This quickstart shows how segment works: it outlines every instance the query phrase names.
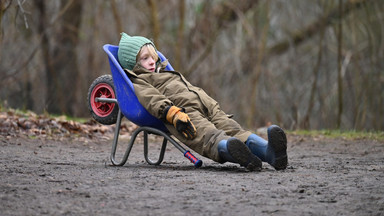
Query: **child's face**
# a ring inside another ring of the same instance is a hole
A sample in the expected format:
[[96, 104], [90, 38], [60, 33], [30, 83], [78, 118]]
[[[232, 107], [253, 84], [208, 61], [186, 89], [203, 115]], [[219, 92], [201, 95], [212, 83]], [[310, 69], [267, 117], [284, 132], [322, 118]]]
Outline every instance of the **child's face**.
[[151, 56], [147, 46], [143, 46], [141, 50], [139, 54], [140, 54], [139, 59], [138, 59], [140, 64], [145, 68], [150, 71], [153, 72], [155, 71], [156, 64], [156, 60]]

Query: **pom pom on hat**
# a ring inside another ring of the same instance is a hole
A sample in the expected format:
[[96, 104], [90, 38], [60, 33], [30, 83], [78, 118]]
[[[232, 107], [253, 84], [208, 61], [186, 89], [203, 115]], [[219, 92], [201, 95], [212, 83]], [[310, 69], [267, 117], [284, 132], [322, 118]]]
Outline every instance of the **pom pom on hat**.
[[146, 44], [150, 44], [154, 46], [155, 48], [155, 46], [152, 41], [144, 37], [140, 36], [130, 36], [126, 33], [122, 33], [121, 36], [120, 43], [119, 41], [118, 58], [119, 62], [123, 68], [130, 70], [132, 70], [136, 64], [136, 57], [138, 54], [141, 48]]

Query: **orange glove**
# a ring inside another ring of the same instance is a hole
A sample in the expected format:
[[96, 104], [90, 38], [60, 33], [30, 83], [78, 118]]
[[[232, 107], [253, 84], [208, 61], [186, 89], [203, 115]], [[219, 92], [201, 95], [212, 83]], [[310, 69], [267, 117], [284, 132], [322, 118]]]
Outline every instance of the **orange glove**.
[[169, 123], [173, 124], [177, 131], [182, 134], [185, 138], [190, 140], [195, 138], [196, 136], [196, 129], [187, 114], [183, 112], [181, 108], [175, 106], [171, 106], [168, 110], [166, 115], [166, 119]]

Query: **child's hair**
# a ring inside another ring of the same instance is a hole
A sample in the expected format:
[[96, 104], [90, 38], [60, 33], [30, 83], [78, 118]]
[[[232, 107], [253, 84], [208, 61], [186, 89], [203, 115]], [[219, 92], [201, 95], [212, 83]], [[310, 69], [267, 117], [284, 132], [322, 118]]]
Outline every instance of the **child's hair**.
[[147, 47], [149, 52], [149, 55], [157, 62], [159, 58], [157, 53], [153, 45], [151, 44], [147, 44], [143, 45], [138, 54], [136, 57], [136, 62], [140, 59], [138, 59], [140, 55], [141, 57], [141, 53], [143, 49], [143, 47]]

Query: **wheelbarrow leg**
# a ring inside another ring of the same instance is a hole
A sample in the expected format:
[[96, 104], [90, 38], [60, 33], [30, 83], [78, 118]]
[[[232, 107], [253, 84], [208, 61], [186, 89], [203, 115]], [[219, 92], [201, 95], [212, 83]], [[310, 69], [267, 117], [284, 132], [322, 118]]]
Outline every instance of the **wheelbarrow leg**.
[[155, 162], [151, 160], [148, 156], [148, 132], [146, 131], [144, 131], [144, 156], [147, 163], [151, 165], [160, 165], [162, 163], [164, 156], [167, 144], [167, 140], [165, 137], [163, 140], [162, 146], [161, 148], [159, 157], [157, 161]]
[[164, 146], [166, 142], [165, 140], [167, 140], [168, 141], [172, 144], [180, 151], [184, 154], [184, 156], [190, 160], [194, 165], [194, 166], [198, 168], [199, 167], [202, 165], [202, 161], [196, 158], [190, 151], [185, 149], [171, 137], [170, 136], [170, 135], [160, 130], [154, 128], [148, 127], [142, 127], [137, 130], [141, 130], [143, 131], [152, 133], [164, 137], [163, 146], [163, 147], [165, 151], [165, 146]]
[[[148, 127], [140, 127], [134, 131], [132, 135], [125, 153], [121, 162], [117, 162], [115, 159], [116, 152], [122, 117], [123, 117], [121, 112], [119, 109], [114, 137], [111, 154], [110, 158], [113, 165], [118, 166], [123, 166], [126, 162], [130, 153], [137, 136], [141, 131], [144, 131], [144, 153], [145, 159], [149, 164], [154, 165], [159, 165], [163, 160], [164, 155], [167, 143], [169, 140], [177, 149], [183, 153], [185, 157], [189, 159], [196, 167], [200, 167], [202, 165], [202, 161], [193, 156], [190, 151], [185, 149], [166, 133], [160, 130], [154, 128]], [[148, 133], [152, 133], [164, 137], [164, 138], [158, 161], [154, 162], [148, 158]]]
[[135, 140], [137, 135], [137, 134], [141, 131], [137, 130], [132, 134], [131, 139], [129, 143], [126, 151], [121, 162], [117, 162], [115, 159], [116, 149], [117, 149], [118, 139], [120, 131], [121, 122], [123, 117], [121, 111], [122, 110], [119, 110], [117, 119], [115, 132], [114, 137], [111, 154], [110, 158], [113, 165], [118, 166], [123, 166], [126, 162], [130, 153]]

